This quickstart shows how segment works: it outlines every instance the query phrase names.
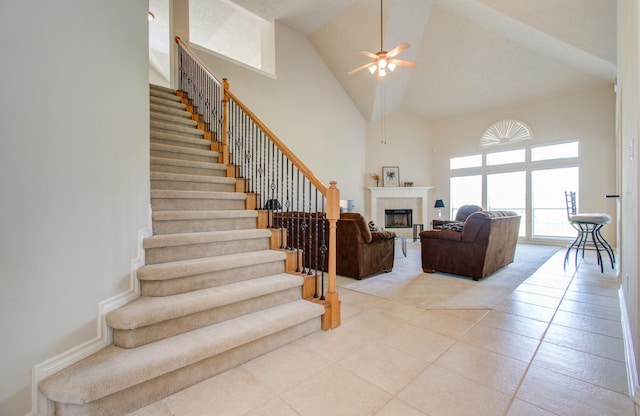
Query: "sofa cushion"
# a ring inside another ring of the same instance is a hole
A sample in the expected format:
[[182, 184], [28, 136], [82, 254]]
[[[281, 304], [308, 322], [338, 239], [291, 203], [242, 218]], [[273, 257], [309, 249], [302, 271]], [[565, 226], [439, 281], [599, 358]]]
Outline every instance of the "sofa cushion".
[[448, 230], [457, 232], [461, 232], [463, 231], [464, 223], [454, 222], [450, 222], [452, 223], [447, 223], [442, 225], [442, 230]]

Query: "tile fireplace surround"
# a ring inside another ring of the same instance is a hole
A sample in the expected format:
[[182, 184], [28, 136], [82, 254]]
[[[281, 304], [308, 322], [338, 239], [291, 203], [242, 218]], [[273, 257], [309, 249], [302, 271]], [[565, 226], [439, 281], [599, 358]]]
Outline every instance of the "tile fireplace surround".
[[[413, 224], [422, 223], [428, 229], [429, 220], [428, 219], [428, 192], [434, 187], [368, 187], [370, 199], [369, 204], [370, 211], [368, 217], [374, 221], [377, 225], [383, 226], [385, 221], [384, 214], [385, 209], [413, 209]], [[412, 229], [401, 229], [393, 228], [392, 230], [398, 235], [408, 237], [412, 236]]]

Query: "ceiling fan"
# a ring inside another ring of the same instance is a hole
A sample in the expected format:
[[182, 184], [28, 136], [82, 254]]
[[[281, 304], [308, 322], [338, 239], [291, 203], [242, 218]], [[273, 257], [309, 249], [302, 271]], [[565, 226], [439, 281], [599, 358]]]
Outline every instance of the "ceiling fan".
[[405, 42], [386, 52], [383, 48], [383, 5], [381, 0], [380, 5], [380, 51], [373, 53], [366, 51], [359, 51], [359, 53], [372, 59], [372, 62], [363, 65], [351, 70], [348, 74], [350, 75], [363, 69], [368, 69], [371, 74], [375, 74], [377, 72], [379, 80], [387, 75], [387, 71], [393, 71], [398, 66], [402, 66], [412, 68], [416, 67], [416, 63], [411, 61], [403, 60], [394, 57], [404, 50], [411, 46]]

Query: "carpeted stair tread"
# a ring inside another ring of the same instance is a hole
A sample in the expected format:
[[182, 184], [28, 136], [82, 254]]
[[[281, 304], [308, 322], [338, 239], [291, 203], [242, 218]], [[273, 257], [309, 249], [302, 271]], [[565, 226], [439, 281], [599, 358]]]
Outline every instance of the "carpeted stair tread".
[[248, 229], [244, 230], [227, 230], [221, 231], [199, 232], [184, 233], [172, 234], [156, 235], [143, 239], [143, 245], [144, 249], [148, 249], [162, 247], [178, 246], [192, 244], [198, 244], [216, 242], [225, 242], [239, 240], [243, 240], [259, 238], [269, 238], [271, 235], [271, 231], [266, 229]]
[[124, 306], [107, 314], [107, 324], [114, 329], [123, 329], [130, 330], [211, 309], [262, 296], [271, 293], [302, 286], [303, 281], [300, 277], [285, 273], [281, 273], [253, 279], [205, 289], [173, 295], [160, 297], [151, 297], [143, 296]]
[[150, 96], [152, 96], [166, 94], [176, 97], [177, 90], [172, 88], [167, 87], [155, 84], [150, 84]]
[[216, 170], [221, 170], [226, 172], [226, 167], [224, 164], [209, 162], [203, 162], [184, 160], [167, 158], [157, 157], [152, 156], [150, 159], [151, 165], [166, 165], [198, 168]]
[[204, 131], [200, 130], [195, 127], [191, 127], [169, 122], [159, 121], [151, 118], [150, 128], [155, 129], [160, 129], [179, 132], [195, 136], [204, 137]]
[[246, 194], [235, 192], [213, 191], [191, 191], [158, 189], [158, 190], [151, 190], [151, 198], [172, 199], [217, 199], [240, 200], [246, 200]]
[[177, 153], [207, 157], [217, 158], [219, 155], [219, 153], [215, 151], [204, 149], [197, 149], [186, 147], [178, 146], [163, 144], [151, 143], [150, 146], [151, 151], [159, 151]]
[[43, 381], [40, 385], [41, 390], [52, 400], [64, 403], [88, 403], [203, 360], [242, 345], [289, 328], [295, 325], [321, 316], [324, 312], [324, 306], [303, 300], [298, 300], [249, 314], [132, 349], [126, 349], [110, 346], [64, 369]]
[[174, 211], [168, 210], [166, 211], [158, 211], [152, 212], [152, 218], [159, 221], [168, 220], [177, 220], [222, 219], [251, 218], [257, 218], [258, 212], [254, 210], [253, 211], [247, 210], [213, 210], [191, 211]]
[[[151, 121], [152, 120], [171, 123], [176, 124], [183, 126], [187, 126], [197, 128], [198, 122], [192, 119], [188, 116], [180, 115], [176, 115], [167, 113], [159, 112], [150, 112]], [[186, 112], [187, 115], [190, 113]]]
[[236, 181], [236, 178], [226, 177], [221, 177], [201, 175], [182, 174], [166, 172], [151, 172], [150, 176], [150, 180], [184, 182], [191, 182], [215, 184], [233, 185]]
[[164, 130], [160, 130], [152, 129], [150, 133], [151, 142], [163, 140], [168, 141], [179, 143], [188, 146], [196, 146], [209, 149], [212, 143], [206, 140], [202, 137], [195, 137], [188, 135], [182, 135], [176, 132], [168, 132]]
[[176, 96], [179, 100], [175, 100], [171, 98], [162, 96], [150, 96], [150, 104], [154, 104], [161, 105], [167, 107], [184, 110], [188, 107], [181, 102], [181, 100]]
[[272, 262], [283, 261], [286, 259], [286, 254], [282, 252], [274, 250], [261, 250], [252, 252], [231, 254], [212, 257], [185, 260], [146, 265], [137, 270], [137, 275], [140, 280], [166, 280], [224, 270], [228, 270], [248, 266]]
[[177, 95], [175, 91], [172, 94], [172, 92], [154, 89], [150, 89], [150, 99], [157, 98], [161, 98], [166, 100], [178, 102], [182, 102], [182, 98]]
[[172, 107], [168, 107], [163, 105], [151, 103], [150, 106], [150, 114], [152, 118], [158, 115], [165, 114], [169, 114], [180, 117], [187, 118], [191, 118], [193, 114], [187, 111]]

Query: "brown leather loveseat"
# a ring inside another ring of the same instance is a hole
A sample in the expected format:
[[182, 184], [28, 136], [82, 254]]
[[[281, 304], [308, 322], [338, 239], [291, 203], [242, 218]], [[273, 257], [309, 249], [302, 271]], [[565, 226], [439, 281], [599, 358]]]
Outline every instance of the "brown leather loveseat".
[[424, 272], [431, 273], [436, 271], [472, 277], [476, 281], [513, 262], [516, 248], [521, 217], [517, 213], [510, 211], [481, 211], [470, 214], [465, 221], [461, 231], [444, 229], [424, 231], [420, 233], [421, 245], [422, 267]]
[[[365, 218], [360, 213], [341, 213], [337, 223], [336, 236], [336, 274], [359, 279], [383, 272], [388, 272], [392, 270], [394, 264], [395, 248], [395, 233], [387, 231], [371, 231]], [[304, 267], [321, 268], [326, 271], [328, 263], [327, 258], [328, 234], [329, 228], [328, 221], [324, 220], [321, 214], [311, 213], [287, 212], [283, 213], [274, 213], [274, 227], [282, 227], [287, 229], [288, 247], [299, 248], [302, 252]], [[323, 247], [326, 254], [323, 256]], [[304, 223], [304, 227], [299, 226]]]

